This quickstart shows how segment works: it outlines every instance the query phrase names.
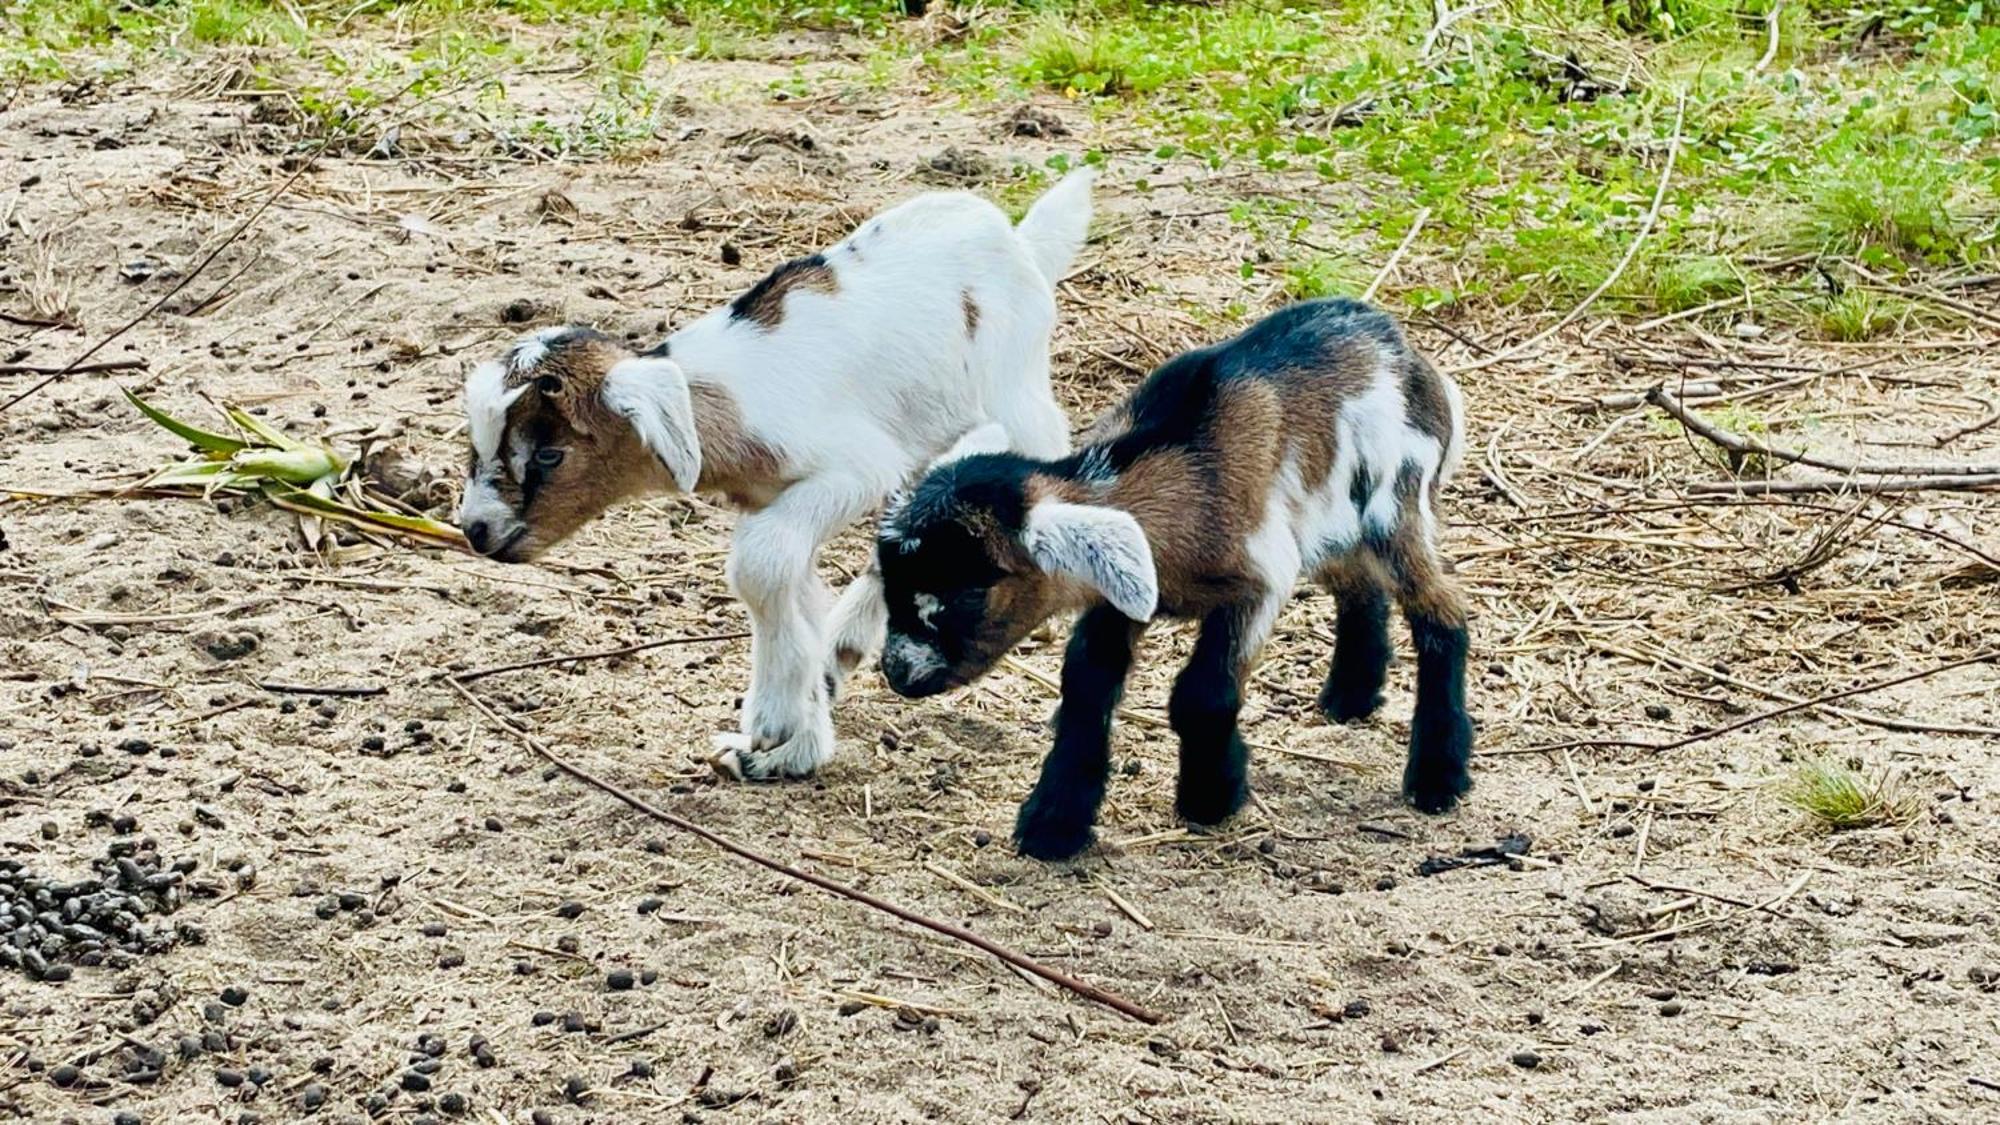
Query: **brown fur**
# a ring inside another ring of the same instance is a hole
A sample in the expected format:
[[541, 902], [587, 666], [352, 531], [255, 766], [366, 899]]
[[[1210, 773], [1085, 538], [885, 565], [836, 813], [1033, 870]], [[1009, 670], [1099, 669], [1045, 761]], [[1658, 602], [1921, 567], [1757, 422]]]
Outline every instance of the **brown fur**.
[[981, 312], [970, 291], [966, 290], [962, 292], [961, 300], [965, 323], [967, 338], [975, 336], [981, 317]]
[[1442, 382], [1427, 362], [1413, 356], [1405, 361], [1402, 383], [1410, 425], [1419, 431], [1437, 440], [1441, 447], [1448, 447], [1451, 437], [1451, 419], [1450, 406]]
[[700, 491], [723, 493], [736, 507], [755, 511], [767, 505], [790, 483], [780, 454], [746, 429], [736, 400], [719, 386], [699, 382], [689, 384], [694, 420], [701, 453]]
[[838, 291], [837, 279], [831, 267], [821, 258], [815, 256], [786, 263], [780, 266], [737, 300], [732, 306], [733, 316], [753, 321], [768, 330], [777, 328], [783, 320], [785, 299], [795, 289], [807, 289], [830, 295]]
[[[548, 471], [531, 504], [523, 512], [521, 484], [503, 473], [496, 484], [502, 498], [521, 513], [530, 530], [526, 553], [547, 549], [617, 502], [658, 486], [664, 470], [625, 420], [605, 405], [601, 395], [606, 374], [630, 353], [605, 339], [586, 338], [557, 343], [532, 368], [508, 374], [508, 385], [534, 384], [510, 406], [505, 429], [510, 436], [523, 435], [537, 446], [554, 446], [566, 451], [561, 464]], [[736, 402], [725, 390], [711, 384], [691, 383], [690, 394], [702, 462], [700, 491], [721, 493], [734, 505], [753, 510], [767, 505], [789, 483], [782, 455], [747, 430]]]

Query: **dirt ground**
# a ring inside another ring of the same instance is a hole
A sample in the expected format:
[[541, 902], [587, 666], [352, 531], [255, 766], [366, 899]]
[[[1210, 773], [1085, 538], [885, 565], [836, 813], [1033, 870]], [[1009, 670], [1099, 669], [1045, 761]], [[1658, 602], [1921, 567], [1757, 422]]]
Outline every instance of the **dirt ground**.
[[[155, 499], [0, 506], [0, 855], [73, 879], [115, 839], [94, 812], [133, 816], [166, 860], [195, 859], [197, 894], [175, 915], [207, 940], [51, 985], [0, 969], [0, 1110], [31, 1121], [352, 1121], [457, 1116], [483, 1121], [860, 1121], [1981, 1120], [2000, 1114], [2000, 822], [1992, 738], [1938, 729], [1993, 726], [2000, 669], [1981, 663], [1672, 750], [1528, 747], [1592, 737], [1665, 742], [1771, 707], [1972, 654], [1993, 643], [1996, 507], [1964, 492], [1877, 504], [1807, 496], [1826, 510], [1683, 502], [1680, 486], [1724, 470], [1656, 413], [1572, 407], [1659, 380], [1849, 369], [1758, 400], [1779, 439], [1878, 458], [1996, 460], [2000, 428], [1933, 444], [2000, 380], [1972, 336], [1906, 341], [1894, 352], [1733, 335], [1700, 318], [1644, 328], [1588, 315], [1545, 347], [1463, 375], [1476, 451], [1450, 494], [1450, 550], [1475, 603], [1476, 789], [1460, 812], [1428, 820], [1397, 801], [1410, 665], [1399, 663], [1383, 715], [1358, 729], [1329, 729], [1310, 706], [1331, 649], [1332, 605], [1303, 593], [1287, 614], [1247, 705], [1256, 803], [1222, 832], [1191, 837], [1172, 819], [1172, 737], [1157, 724], [1184, 631], [1160, 630], [1131, 691], [1098, 851], [1063, 867], [1012, 856], [1005, 836], [1044, 750], [1059, 637], [973, 690], [912, 706], [867, 672], [837, 708], [842, 754], [815, 782], [752, 788], [718, 781], [702, 759], [746, 681], [747, 641], [696, 641], [628, 657], [485, 677], [473, 689], [580, 764], [751, 846], [973, 929], [1166, 1013], [1152, 1028], [1028, 981], [982, 954], [729, 858], [558, 774], [437, 681], [439, 672], [744, 628], [720, 574], [729, 512], [679, 496], [621, 508], [533, 570], [415, 549], [358, 550], [334, 567], [302, 547], [292, 518], [264, 506]], [[463, 456], [458, 394], [465, 368], [531, 326], [580, 319], [648, 340], [942, 175], [927, 164], [949, 147], [986, 160], [967, 186], [996, 191], [1012, 166], [1093, 144], [1109, 153], [1095, 237], [1063, 293], [1057, 376], [1079, 424], [1173, 350], [1220, 333], [1231, 301], [1262, 312], [1282, 299], [1240, 264], [1287, 252], [1228, 221], [1232, 201], [1258, 195], [1325, 202], [1363, 188], [1159, 162], [1060, 98], [1046, 104], [1072, 137], [1014, 136], [1003, 113], [895, 91], [783, 101], [766, 92], [777, 63], [681, 64], [682, 103], [654, 142], [612, 162], [546, 164], [408, 125], [397, 156], [330, 152], [180, 296], [98, 359], [145, 359], [146, 369], [70, 378], [0, 416], [0, 486], [65, 491], [124, 480], [179, 451], [118, 399], [114, 377], [191, 418], [231, 400], [289, 428], [388, 453], [448, 511]], [[213, 57], [93, 90], [23, 89], [0, 118], [1, 309], [67, 303], [83, 329], [0, 324], [13, 363], [59, 364], [155, 300], [286, 177], [282, 100], [247, 97]], [[1901, 778], [1920, 806], [1907, 825], [1828, 835], [1773, 796], [1792, 763], [1825, 754]], [[1543, 325], [1473, 310], [1411, 331], [1447, 367]], [[1528, 860], [1420, 875], [1423, 860], [1528, 836]], [[443, 1037], [428, 1093], [397, 1090], [424, 1034]], [[518, 78], [512, 97], [557, 105], [582, 94], [557, 75]], [[258, 682], [385, 690], [371, 695], [276, 694]], [[166, 1056], [157, 1080], [126, 1081], [142, 1046]], [[862, 558], [859, 531], [833, 551], [831, 574]], [[1406, 262], [1404, 278], [1478, 263]]]

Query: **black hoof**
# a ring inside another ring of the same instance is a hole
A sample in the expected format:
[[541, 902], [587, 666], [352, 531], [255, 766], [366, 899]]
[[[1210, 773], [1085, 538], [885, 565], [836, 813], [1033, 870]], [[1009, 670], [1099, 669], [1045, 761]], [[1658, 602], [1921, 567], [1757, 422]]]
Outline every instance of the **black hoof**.
[[1337, 724], [1358, 722], [1372, 716], [1384, 703], [1384, 696], [1374, 689], [1352, 690], [1343, 689], [1322, 691], [1319, 700], [1320, 711], [1328, 721]]
[[1247, 780], [1240, 775], [1229, 778], [1206, 779], [1197, 786], [1190, 787], [1183, 782], [1176, 795], [1176, 809], [1180, 817], [1189, 824], [1199, 826], [1214, 826], [1222, 823], [1239, 811], [1248, 798]]
[[1403, 783], [1403, 792], [1415, 808], [1425, 813], [1436, 814], [1451, 810], [1471, 787], [1469, 767], [1473, 731], [1468, 717], [1461, 714], [1437, 723], [1420, 723], [1414, 728]]
[[1091, 819], [1054, 803], [1041, 801], [1031, 797], [1021, 809], [1015, 830], [1015, 838], [1019, 853], [1030, 858], [1046, 861], [1058, 861], [1073, 858], [1088, 849], [1094, 841]]

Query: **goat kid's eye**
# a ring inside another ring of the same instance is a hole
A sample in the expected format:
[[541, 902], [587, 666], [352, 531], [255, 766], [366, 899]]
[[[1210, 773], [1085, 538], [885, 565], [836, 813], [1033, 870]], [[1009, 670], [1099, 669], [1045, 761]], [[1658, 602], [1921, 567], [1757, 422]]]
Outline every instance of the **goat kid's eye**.
[[552, 469], [562, 462], [566, 452], [559, 448], [545, 447], [536, 451], [533, 460], [536, 465], [545, 469]]

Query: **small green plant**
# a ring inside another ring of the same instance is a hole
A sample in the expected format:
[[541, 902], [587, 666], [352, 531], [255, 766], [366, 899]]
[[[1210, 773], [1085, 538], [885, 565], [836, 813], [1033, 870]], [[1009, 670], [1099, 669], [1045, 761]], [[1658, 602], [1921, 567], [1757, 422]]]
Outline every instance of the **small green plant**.
[[1895, 327], [1899, 322], [1904, 309], [1900, 304], [1893, 304], [1872, 291], [1857, 287], [1849, 287], [1825, 303], [1819, 313], [1819, 324], [1824, 335], [1829, 339], [1850, 342], [1872, 339]]
[[1886, 773], [1864, 773], [1855, 765], [1822, 760], [1802, 765], [1782, 784], [1777, 795], [1786, 804], [1806, 814], [1814, 822], [1834, 832], [1908, 823], [1921, 810], [1918, 800], [1899, 777]]
[[1369, 275], [1353, 262], [1329, 256], [1318, 256], [1293, 262], [1286, 268], [1283, 279], [1283, 289], [1286, 295], [1295, 300], [1306, 300], [1337, 296], [1357, 296], [1365, 290], [1370, 280]]
[[1826, 177], [1815, 185], [1808, 200], [1809, 233], [1819, 249], [1850, 254], [1871, 247], [1920, 256], [1951, 256], [1959, 241], [1951, 165], [1917, 145], [1897, 145], [1884, 153], [1831, 157]]
[[1714, 256], [1696, 256], [1670, 259], [1653, 265], [1644, 279], [1655, 307], [1663, 313], [1681, 312], [1743, 293], [1745, 286], [1743, 277], [1728, 259]]
[[1049, 16], [1037, 21], [1022, 44], [1022, 76], [1041, 85], [1097, 96], [1115, 95], [1129, 89], [1129, 71], [1133, 61], [1126, 42], [1109, 30], [1095, 27], [1086, 29], [1059, 17]]

